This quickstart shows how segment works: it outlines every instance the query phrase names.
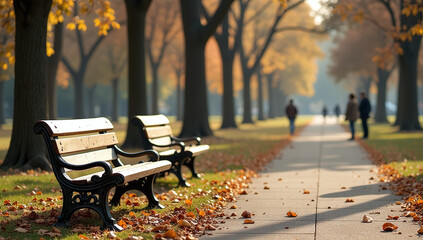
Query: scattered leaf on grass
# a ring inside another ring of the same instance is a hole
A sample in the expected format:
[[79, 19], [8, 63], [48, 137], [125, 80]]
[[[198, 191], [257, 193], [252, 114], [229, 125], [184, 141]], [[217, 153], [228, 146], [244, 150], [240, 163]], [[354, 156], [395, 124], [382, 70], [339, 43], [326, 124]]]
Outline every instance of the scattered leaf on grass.
[[84, 235], [80, 234], [78, 237], [81, 239], [85, 240], [89, 240], [89, 238]]
[[245, 219], [244, 222], [244, 224], [254, 224], [255, 222], [253, 220], [249, 219]]
[[289, 211], [288, 213], [287, 211], [287, 216], [290, 217], [297, 217], [297, 214], [295, 212]]
[[178, 225], [181, 227], [191, 227], [191, 223], [188, 221], [184, 219], [182, 219], [178, 221]]
[[170, 229], [168, 230], [164, 233], [163, 237], [168, 238], [175, 239], [177, 236], [176, 232], [174, 230]]
[[190, 199], [185, 199], [185, 204], [189, 206], [193, 203], [192, 202]]
[[117, 236], [114, 231], [112, 231], [108, 233], [107, 236], [108, 239], [113, 239], [117, 238]]
[[398, 227], [391, 223], [384, 223], [382, 227], [383, 231], [391, 232], [396, 229], [398, 228]]
[[373, 218], [369, 217], [371, 216], [364, 215], [362, 221], [362, 222], [367, 223], [369, 223], [373, 222]]
[[24, 228], [19, 227], [13, 230], [20, 233], [28, 233], [29, 231], [28, 230]]

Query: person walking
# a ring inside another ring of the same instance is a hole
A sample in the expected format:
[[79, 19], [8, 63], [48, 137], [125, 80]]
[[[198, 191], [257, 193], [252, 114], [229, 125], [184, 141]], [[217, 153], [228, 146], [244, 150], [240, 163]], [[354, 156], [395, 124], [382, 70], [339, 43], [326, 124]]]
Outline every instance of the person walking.
[[358, 118], [358, 104], [356, 100], [355, 99], [355, 95], [351, 93], [349, 96], [349, 101], [347, 105], [345, 116], [345, 120], [350, 122], [350, 124], [351, 138], [348, 140], [354, 140], [355, 138], [355, 122]]
[[293, 135], [295, 130], [295, 119], [298, 113], [298, 111], [296, 107], [294, 106], [293, 101], [293, 100], [291, 99], [285, 110], [286, 116], [288, 117], [290, 124], [290, 134]]
[[324, 105], [322, 110], [322, 114], [325, 122], [326, 117], [328, 113], [328, 111], [326, 105]]
[[359, 107], [360, 116], [362, 124], [363, 131], [363, 135], [362, 139], [367, 139], [368, 137], [368, 127], [367, 120], [368, 120], [371, 109], [371, 106], [369, 101], [364, 92], [363, 91], [360, 95], [361, 99]]
[[337, 122], [339, 120], [340, 112], [341, 112], [340, 108], [338, 104], [336, 104], [334, 110], [335, 116], [336, 114]]

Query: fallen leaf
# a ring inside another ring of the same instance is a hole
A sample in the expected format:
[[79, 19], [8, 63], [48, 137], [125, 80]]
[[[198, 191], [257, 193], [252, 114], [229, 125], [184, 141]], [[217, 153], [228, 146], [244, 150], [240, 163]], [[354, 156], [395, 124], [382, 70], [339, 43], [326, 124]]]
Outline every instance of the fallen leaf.
[[123, 228], [127, 228], [127, 223], [126, 225], [125, 221], [121, 220], [118, 222], [118, 225], [122, 227]]
[[263, 190], [264, 189], [265, 190], [269, 190], [271, 188], [268, 186], [264, 186]]
[[117, 238], [117, 236], [114, 231], [112, 231], [108, 233], [106, 237], [109, 239], [113, 239]]
[[297, 214], [291, 211], [289, 211], [288, 213], [287, 211], [287, 216], [290, 217], [297, 217]]
[[29, 231], [28, 230], [24, 228], [19, 227], [13, 230], [20, 233], [28, 233]]
[[251, 218], [251, 213], [247, 211], [244, 211], [241, 215], [242, 217], [247, 218]]
[[399, 216], [392, 216], [388, 215], [387, 220], [398, 220], [399, 218]]
[[174, 230], [170, 229], [168, 230], [164, 233], [163, 237], [168, 238], [175, 239], [177, 236], [176, 232]]
[[398, 227], [391, 223], [384, 223], [382, 227], [383, 231], [391, 232], [396, 229], [398, 228]]
[[237, 208], [236, 205], [233, 205], [229, 208], [232, 209], [236, 209]]
[[423, 234], [423, 226], [421, 227], [420, 228], [417, 232], [419, 233], [417, 234]]
[[81, 234], [77, 236], [80, 237], [78, 238], [85, 240], [89, 240], [89, 238]]
[[282, 178], [278, 178], [278, 181], [282, 181], [283, 179]]
[[303, 194], [310, 194], [310, 191], [306, 190], [305, 191], [304, 189]]
[[128, 236], [128, 237], [123, 240], [143, 240], [144, 238], [140, 236]]
[[207, 230], [212, 230], [213, 231], [217, 229], [218, 228], [210, 224], [208, 226], [207, 224], [207, 228], [206, 226]]
[[166, 225], [161, 225], [157, 226], [150, 230], [153, 232], [159, 232], [164, 230], [168, 228], [167, 227]]
[[61, 233], [61, 230], [55, 227], [52, 227], [52, 231], [56, 233]]
[[244, 224], [254, 224], [255, 222], [253, 220], [249, 219], [245, 219], [244, 222]]
[[364, 214], [362, 221], [362, 222], [366, 223], [370, 223], [373, 222], [373, 218], [369, 216], [365, 215]]
[[184, 219], [182, 219], [178, 221], [178, 225], [181, 227], [191, 227], [191, 223], [188, 221]]
[[347, 198], [345, 202], [354, 202], [354, 200], [352, 199]]
[[86, 231], [84, 229], [80, 228], [75, 228], [71, 230], [71, 232], [78, 233], [83, 233]]
[[190, 199], [185, 199], [185, 205], [186, 203], [189, 207], [192, 203], [192, 201]]
[[397, 201], [396, 204], [397, 205], [401, 205], [401, 202]]
[[247, 195], [247, 194], [246, 190], [242, 190], [238, 193], [241, 195]]

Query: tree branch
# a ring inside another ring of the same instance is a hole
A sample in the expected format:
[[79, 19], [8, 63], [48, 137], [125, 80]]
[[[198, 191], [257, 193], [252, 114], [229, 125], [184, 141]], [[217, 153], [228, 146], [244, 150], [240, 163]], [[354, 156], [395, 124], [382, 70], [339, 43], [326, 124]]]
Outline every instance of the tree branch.
[[219, 6], [215, 12], [206, 25], [202, 27], [200, 35], [200, 36], [204, 43], [208, 40], [227, 13], [231, 5], [234, 0], [221, 0]]
[[71, 65], [69, 61], [66, 57], [67, 56], [65, 56], [63, 54], [61, 59], [64, 64], [65, 65], [69, 72], [73, 77], [76, 76], [76, 72]]
[[101, 36], [99, 36], [95, 42], [91, 47], [87, 55], [86, 54], [87, 59], [90, 59], [97, 48], [100, 44], [105, 38], [105, 36], [103, 35]]

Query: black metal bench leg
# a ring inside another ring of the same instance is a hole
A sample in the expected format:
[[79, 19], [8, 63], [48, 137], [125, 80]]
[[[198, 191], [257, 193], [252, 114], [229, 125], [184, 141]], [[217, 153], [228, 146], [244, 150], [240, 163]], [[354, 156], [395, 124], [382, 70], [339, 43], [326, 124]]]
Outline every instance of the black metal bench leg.
[[120, 205], [120, 201], [122, 196], [126, 191], [125, 192], [125, 187], [123, 186], [119, 186], [115, 188], [115, 192], [112, 199], [111, 198], [110, 205], [112, 206], [116, 206]]
[[122, 231], [123, 229], [122, 227], [117, 224], [115, 219], [111, 215], [108, 203], [108, 196], [110, 189], [111, 188], [107, 189], [106, 189], [99, 192], [99, 205], [97, 205], [95, 210], [99, 213], [103, 221], [103, 229], [107, 229], [115, 231]]
[[195, 178], [201, 178], [201, 175], [200, 174], [196, 172], [194, 164], [195, 157], [191, 157], [193, 158], [190, 158], [185, 161], [184, 160], [184, 165], [188, 167], [192, 174], [192, 177]]
[[171, 173], [176, 174], [174, 175], [178, 178], [179, 186], [186, 187], [190, 187], [190, 184], [183, 178], [182, 173], [182, 164], [178, 161], [174, 161], [176, 162], [172, 162], [172, 166], [170, 170]]
[[157, 208], [162, 209], [165, 207], [159, 203], [159, 201], [154, 194], [153, 189], [153, 185], [156, 175], [156, 174], [148, 176], [142, 179], [137, 180], [137, 189], [143, 193], [146, 197], [148, 201], [148, 205], [147, 207], [148, 209], [152, 209]]
[[73, 206], [72, 201], [72, 197], [73, 191], [62, 188], [63, 198], [63, 204], [61, 213], [59, 216], [57, 222], [53, 225], [56, 227], [69, 227], [70, 225], [70, 220], [72, 213], [76, 210]]

